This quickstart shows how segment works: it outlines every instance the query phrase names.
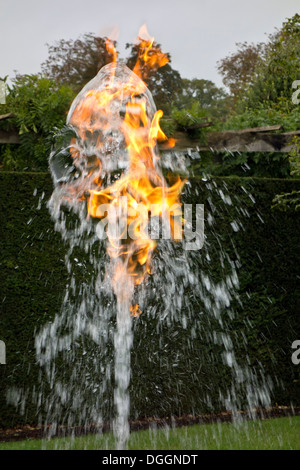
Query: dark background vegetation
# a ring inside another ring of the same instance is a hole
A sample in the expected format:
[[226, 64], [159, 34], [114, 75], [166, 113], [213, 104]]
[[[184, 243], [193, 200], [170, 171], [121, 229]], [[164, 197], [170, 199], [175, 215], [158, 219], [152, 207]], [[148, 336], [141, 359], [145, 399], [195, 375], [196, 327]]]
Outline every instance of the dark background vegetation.
[[[229, 224], [236, 215], [234, 207], [225, 206], [217, 192], [209, 191], [202, 180], [193, 179], [191, 188], [183, 195], [184, 202], [210, 204], [209, 197], [218, 210], [217, 221], [218, 238], [206, 221], [205, 231], [210, 248], [211, 260], [208, 266], [201, 252], [197, 255], [197, 267], [206, 273], [207, 269], [215, 282], [221, 279], [219, 252], [220, 242], [232, 257], [232, 239], [240, 258], [238, 301], [234, 299], [231, 307], [235, 314], [233, 319], [227, 319], [228, 331], [234, 343], [234, 350], [239, 362], [244, 363], [249, 359], [252, 368], [258, 372], [263, 365], [266, 381], [269, 375], [273, 382], [272, 403], [282, 405], [299, 405], [299, 369], [291, 361], [292, 343], [299, 335], [299, 278], [298, 269], [300, 220], [295, 218], [292, 211], [283, 212], [270, 210], [274, 193], [300, 189], [300, 180], [236, 178], [215, 178], [219, 188], [227, 191], [238, 206], [248, 210], [251, 217], [243, 219], [244, 229], [234, 234]], [[10, 426], [24, 422], [37, 423], [39, 415], [37, 405], [32, 403], [32, 393], [40, 384], [40, 371], [35, 359], [34, 335], [46, 322], [51, 321], [59, 311], [68, 277], [64, 263], [66, 248], [53, 227], [46, 204], [52, 190], [50, 175], [43, 173], [2, 173], [0, 175], [1, 198], [1, 289], [2, 293], [0, 335], [7, 345], [7, 365], [0, 368], [1, 408], [0, 426]], [[132, 351], [132, 373], [131, 390], [132, 416], [168, 416], [183, 413], [219, 411], [218, 390], [226, 391], [231, 379], [231, 371], [221, 360], [222, 348], [211, 341], [210, 333], [219, 329], [218, 322], [199, 314], [203, 307], [197, 298], [187, 328], [168, 322], [157, 332], [158, 317], [162, 314], [157, 296], [157, 317], [150, 316], [146, 308], [135, 324], [134, 345]], [[6, 404], [6, 391], [11, 387], [25, 391], [17, 400], [18, 409]], [[191, 341], [190, 332], [194, 321], [202, 321], [202, 333]], [[205, 398], [208, 392], [212, 401], [212, 408], [208, 408]], [[247, 347], [240, 342], [242, 331], [247, 338]], [[255, 194], [255, 205], [241, 187], [251, 194]], [[201, 195], [201, 202], [195, 195], [195, 188]], [[19, 415], [25, 402], [24, 416]], [[185, 292], [191, 298], [193, 292]]]

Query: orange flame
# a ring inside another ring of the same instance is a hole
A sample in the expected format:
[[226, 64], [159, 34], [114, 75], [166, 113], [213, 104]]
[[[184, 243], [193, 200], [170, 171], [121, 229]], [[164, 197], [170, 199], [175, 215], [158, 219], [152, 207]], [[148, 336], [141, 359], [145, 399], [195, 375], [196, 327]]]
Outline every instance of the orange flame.
[[131, 305], [130, 308], [131, 316], [136, 317], [138, 317], [141, 313], [141, 311], [139, 307], [139, 304], [135, 304], [137, 305]]
[[116, 62], [117, 60], [117, 52], [114, 45], [113, 41], [111, 39], [107, 38], [106, 43], [106, 48], [109, 54], [111, 54], [113, 57], [113, 62]]
[[163, 53], [158, 46], [154, 46], [154, 38], [150, 38], [145, 24], [140, 29], [138, 37], [139, 45], [137, 62], [133, 70], [133, 72], [141, 78], [146, 79], [149, 75], [151, 71], [156, 71], [160, 67], [164, 66], [169, 62], [169, 58], [167, 54]]
[[[135, 74], [143, 78], [149, 71], [165, 65], [169, 60], [167, 54], [162, 53], [158, 46], [153, 46], [153, 38], [150, 38], [144, 26], [139, 33], [139, 51], [136, 65], [125, 87], [118, 88], [114, 80], [115, 68], [112, 68], [110, 83], [102, 90], [89, 90], [73, 112], [71, 123], [77, 127], [79, 137], [84, 140], [88, 135], [94, 135], [98, 129], [108, 129], [112, 120], [111, 102], [117, 97], [126, 104], [124, 118], [121, 125], [129, 156], [129, 169], [119, 180], [102, 190], [102, 182], [97, 176], [94, 180], [97, 189], [88, 189], [87, 202], [88, 216], [101, 219], [116, 217], [122, 230], [118, 235], [107, 232], [108, 242], [107, 250], [110, 257], [117, 260], [113, 281], [114, 291], [118, 293], [118, 285], [125, 275], [132, 279], [134, 285], [139, 285], [150, 272], [152, 254], [158, 242], [149, 237], [147, 230], [149, 213], [152, 217], [163, 217], [165, 213], [169, 214], [170, 231], [174, 239], [180, 239], [183, 221], [180, 217], [181, 211], [179, 196], [184, 183], [179, 179], [172, 187], [168, 187], [162, 175], [157, 169], [156, 163], [159, 158], [156, 151], [157, 140], [168, 141], [158, 122], [164, 113], [160, 110], [156, 111], [152, 120], [149, 119], [146, 107], [146, 99], [140, 98], [140, 94], [145, 91], [146, 85], [142, 80], [136, 85]], [[107, 50], [113, 55], [113, 62], [117, 62], [117, 54], [112, 41], [107, 40]], [[76, 146], [76, 139], [71, 140], [70, 151], [73, 159], [79, 158]], [[141, 312], [138, 304], [131, 307], [131, 316], [138, 316]], [[101, 122], [96, 118], [100, 113], [102, 117]], [[97, 140], [96, 145], [101, 146], [101, 142]], [[174, 142], [170, 141], [168, 145], [172, 146]], [[126, 197], [126, 207], [123, 205]]]

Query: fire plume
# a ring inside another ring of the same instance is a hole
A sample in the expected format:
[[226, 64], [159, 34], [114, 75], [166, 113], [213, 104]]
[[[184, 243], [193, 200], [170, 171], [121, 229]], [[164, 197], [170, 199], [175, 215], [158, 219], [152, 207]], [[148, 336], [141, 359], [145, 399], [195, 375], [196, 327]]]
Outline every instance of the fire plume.
[[[179, 196], [184, 183], [180, 179], [170, 188], [158, 168], [159, 155], [157, 149], [157, 141], [169, 141], [158, 124], [164, 112], [160, 110], [151, 115], [146, 95], [147, 87], [144, 81], [150, 70], [155, 70], [168, 62], [169, 58], [156, 46], [143, 26], [138, 37], [139, 48], [137, 61], [133, 71], [129, 71], [128, 80], [121, 84], [118, 80], [117, 54], [113, 42], [107, 39], [107, 50], [112, 54], [113, 62], [110, 66], [109, 79], [102, 89], [88, 89], [72, 111], [70, 123], [76, 130], [78, 137], [71, 140], [70, 151], [75, 166], [80, 157], [78, 148], [83, 146], [86, 140], [93, 140], [96, 154], [105, 154], [107, 148], [113, 148], [114, 142], [113, 134], [117, 132], [121, 135], [128, 155], [128, 167], [118, 180], [108, 185], [103, 175], [103, 162], [99, 157], [87, 177], [93, 181], [87, 191], [82, 191], [87, 202], [88, 217], [109, 221], [109, 226], [120, 228], [119, 233], [107, 229], [107, 252], [114, 262], [113, 279], [113, 287], [117, 297], [120, 283], [124, 284], [124, 278], [134, 286], [140, 284], [151, 270], [151, 258], [157, 244], [156, 240], [151, 239], [148, 232], [149, 216], [161, 218], [168, 214], [170, 233], [175, 240], [180, 239], [183, 221], [181, 217], [181, 207]], [[138, 316], [141, 311], [138, 304], [130, 308], [131, 316]], [[115, 114], [122, 115], [116, 130], [112, 124], [116, 122]], [[167, 145], [172, 146], [175, 142], [171, 140]], [[107, 136], [105, 142], [102, 136], [105, 132]], [[115, 109], [118, 102], [119, 108]]]

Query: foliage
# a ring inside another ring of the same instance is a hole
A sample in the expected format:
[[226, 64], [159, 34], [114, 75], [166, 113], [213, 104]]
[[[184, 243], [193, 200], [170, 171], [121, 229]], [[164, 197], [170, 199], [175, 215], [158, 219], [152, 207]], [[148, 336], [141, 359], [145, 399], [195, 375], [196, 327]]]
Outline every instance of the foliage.
[[215, 130], [236, 130], [270, 125], [281, 125], [282, 127], [279, 132], [283, 132], [294, 131], [300, 129], [300, 107], [293, 105], [291, 109], [290, 100], [283, 98], [277, 101], [279, 102], [275, 105], [271, 105], [270, 102], [261, 102], [254, 108], [248, 107], [243, 111], [237, 111], [232, 113], [225, 122], [216, 122], [215, 126]]
[[160, 121], [160, 126], [163, 131], [168, 138], [172, 136], [174, 136], [175, 133], [177, 128], [176, 124], [172, 118], [170, 117], [162, 117]]
[[17, 146], [7, 145], [1, 153], [2, 163], [5, 169], [13, 170], [18, 169], [23, 169], [27, 167], [31, 169], [46, 169], [48, 166], [48, 158], [50, 151], [52, 141], [51, 136], [55, 128], [59, 128], [63, 126], [66, 120], [66, 115], [71, 102], [74, 97], [74, 93], [73, 89], [65, 85], [59, 86], [53, 81], [37, 75], [26, 75], [20, 76], [15, 79], [7, 97], [7, 101], [5, 105], [0, 106], [0, 112], [6, 113], [10, 112], [14, 113], [15, 118], [1, 122], [1, 128], [6, 129], [17, 128], [21, 140], [21, 144]]
[[295, 135], [290, 143], [294, 146], [293, 147], [289, 154], [289, 158], [291, 166], [291, 175], [296, 175], [294, 176], [300, 177], [300, 137], [296, 136]]
[[192, 138], [196, 138], [205, 142], [205, 131], [198, 126], [198, 125], [222, 116], [223, 119], [227, 112], [227, 102], [228, 96], [222, 88], [218, 88], [214, 83], [208, 80], [192, 79], [182, 79], [182, 87], [181, 92], [177, 94], [171, 108], [170, 116], [161, 120], [161, 125], [163, 130], [167, 136], [174, 135], [176, 130], [186, 132]]
[[274, 198], [272, 202], [272, 209], [277, 209], [282, 211], [286, 211], [292, 209], [296, 211], [300, 210], [300, 191], [293, 191], [289, 193], [277, 194]]
[[287, 178], [290, 173], [290, 167], [288, 157], [286, 154], [279, 153], [243, 152], [238, 152], [234, 153], [230, 152], [223, 152], [221, 157], [222, 159], [222, 166], [215, 166], [213, 170], [213, 174], [225, 176], [236, 175], [243, 177], [244, 176], [280, 178]]
[[[272, 202], [272, 208], [275, 209], [275, 208], [283, 211], [292, 210], [296, 211], [300, 210], [300, 191], [294, 190], [294, 191], [286, 193], [277, 194], [274, 198]], [[291, 143], [293, 147], [289, 154], [290, 170], [290, 174], [300, 178], [300, 137], [294, 136]]]
[[102, 67], [112, 61], [112, 54], [106, 50], [106, 38], [97, 37], [90, 32], [75, 40], [60, 40], [52, 45], [48, 45], [48, 51], [49, 57], [42, 65], [42, 70], [45, 76], [61, 85], [63, 84], [71, 86], [78, 92], [85, 84], [93, 78]]
[[256, 67], [255, 73], [255, 77], [251, 85], [245, 90], [245, 94], [242, 100], [243, 106], [257, 107], [262, 101], [267, 101], [276, 106], [280, 100], [285, 99], [290, 103], [290, 108], [292, 108], [291, 96], [292, 94], [292, 85], [295, 80], [299, 79], [300, 73], [300, 64], [299, 60], [300, 52], [300, 15], [296, 14], [291, 18], [284, 22], [282, 28], [277, 34], [273, 35], [266, 47], [266, 54]]
[[192, 104], [191, 108], [179, 110], [173, 107], [172, 113], [172, 117], [177, 125], [178, 129], [187, 129], [192, 126], [201, 123], [205, 120], [207, 120], [208, 115], [208, 111], [201, 107], [200, 103], [196, 101]]
[[235, 152], [225, 151], [221, 152], [201, 151], [201, 158], [194, 163], [188, 168], [191, 175], [203, 175], [224, 176], [226, 177], [235, 175], [241, 177], [278, 178], [288, 178], [290, 174], [290, 164], [287, 154], [278, 153], [244, 152]]
[[182, 79], [182, 91], [178, 97], [174, 104], [179, 110], [184, 109], [191, 109], [194, 104], [196, 103], [200, 104], [201, 108], [207, 110], [212, 117], [224, 116], [227, 112], [228, 100], [228, 96], [224, 89], [217, 87], [211, 80], [197, 79], [195, 78], [191, 80], [187, 79]]
[[199, 101], [193, 100], [190, 108], [179, 109], [173, 105], [170, 118], [163, 118], [160, 123], [163, 130], [168, 137], [174, 136], [176, 131], [186, 132], [189, 137], [193, 139], [201, 140], [205, 143], [205, 134], [204, 130], [200, 126], [208, 121], [210, 117], [210, 111], [202, 107]]
[[203, 129], [196, 126], [203, 123], [208, 120], [208, 116], [209, 114], [207, 110], [201, 107], [200, 103], [197, 101], [195, 101], [190, 109], [184, 109], [180, 110], [173, 107], [171, 116], [175, 125], [177, 130], [181, 131], [185, 131], [190, 137], [199, 139], [204, 137]]

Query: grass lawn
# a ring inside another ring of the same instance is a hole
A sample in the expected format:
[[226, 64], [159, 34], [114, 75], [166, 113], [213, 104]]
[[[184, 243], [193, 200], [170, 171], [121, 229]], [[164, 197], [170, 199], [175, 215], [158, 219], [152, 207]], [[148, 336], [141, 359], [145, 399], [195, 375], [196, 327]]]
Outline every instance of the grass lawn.
[[[300, 417], [286, 417], [260, 421], [251, 421], [233, 425], [229, 423], [200, 425], [195, 425], [173, 429], [171, 428], [133, 432], [130, 437], [129, 450], [257, 450], [300, 450]], [[49, 440], [31, 440], [0, 443], [0, 450], [111, 450], [115, 448], [113, 435], [109, 434], [102, 435], [90, 435], [73, 438], [56, 438]]]

